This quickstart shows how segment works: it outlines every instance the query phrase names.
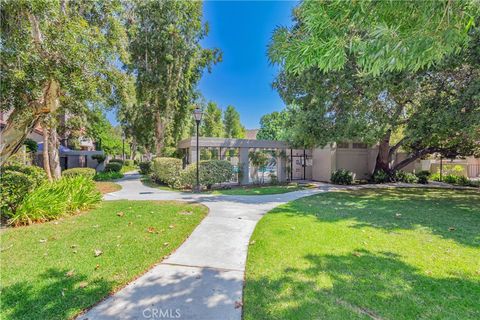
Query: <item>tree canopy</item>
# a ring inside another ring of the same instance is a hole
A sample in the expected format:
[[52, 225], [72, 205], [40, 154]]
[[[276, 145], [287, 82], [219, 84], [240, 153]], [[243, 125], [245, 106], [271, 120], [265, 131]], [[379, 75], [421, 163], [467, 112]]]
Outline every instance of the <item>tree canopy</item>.
[[[289, 110], [291, 120], [287, 122], [289, 137], [294, 144], [304, 146], [321, 146], [335, 141], [356, 140], [380, 146], [375, 170], [383, 170], [388, 173], [401, 168], [419, 157], [436, 152], [451, 156], [474, 154], [480, 140], [479, 51], [480, 40], [478, 28], [465, 17], [475, 11], [467, 2], [461, 2], [459, 11], [451, 12], [451, 4], [444, 2], [393, 2], [389, 1], [354, 3], [350, 12], [342, 2], [306, 2], [301, 3], [295, 14], [296, 23], [288, 37], [289, 45], [275, 33], [271, 46], [275, 51], [270, 51], [272, 61], [281, 61], [282, 68], [274, 84], [286, 104], [292, 106]], [[325, 42], [325, 35], [339, 35], [345, 28], [363, 30], [359, 44], [368, 39], [368, 26], [364, 25], [371, 15], [362, 11], [363, 18], [349, 16], [363, 6], [367, 6], [372, 13], [382, 9], [375, 21], [385, 23], [406, 37], [412, 43], [409, 48], [421, 47], [428, 43], [422, 40], [427, 29], [433, 39], [441, 39], [424, 50], [436, 52], [439, 57], [418, 55], [415, 51], [403, 50], [406, 56], [403, 61], [402, 52], [388, 51], [392, 46], [383, 40], [383, 33], [378, 34], [379, 38], [371, 38], [365, 45], [377, 48], [378, 56], [368, 54], [370, 49], [365, 51], [349, 50], [340, 63], [328, 55], [318, 51], [314, 60], [305, 57], [302, 61], [292, 58], [290, 43], [296, 43], [298, 52], [302, 52], [302, 45], [308, 53], [311, 37]], [[432, 23], [422, 25], [423, 31], [416, 27], [404, 28], [409, 15], [416, 19], [432, 14]], [[393, 164], [393, 156], [399, 148], [410, 152], [409, 158]], [[445, 22], [439, 23], [437, 5], [442, 5], [443, 13], [449, 17]], [[445, 31], [450, 30], [453, 41], [441, 48]], [[332, 17], [342, 17], [347, 16], [345, 24], [330, 25]], [[390, 54], [401, 64], [384, 65], [386, 54]], [[455, 21], [465, 23], [462, 33], [455, 25]], [[307, 35], [300, 33], [305, 27], [313, 33]], [[387, 19], [395, 16], [398, 11], [400, 15], [398, 21]], [[312, 22], [319, 23], [319, 30], [312, 27]], [[459, 45], [454, 49], [450, 48], [456, 40]], [[448, 28], [443, 30], [443, 24], [449, 24]], [[317, 7], [320, 11], [314, 12], [312, 7]], [[323, 28], [328, 25], [330, 32]]]
[[475, 25], [475, 19], [480, 13], [480, 7], [477, 0], [453, 1], [446, 0], [436, 1], [352, 1], [336, 0], [326, 1], [304, 0], [293, 12], [294, 24], [290, 27], [278, 27], [274, 33], [269, 49], [269, 56], [272, 62], [281, 64], [286, 72], [299, 74], [315, 67], [323, 72], [338, 71], [347, 66], [349, 61], [356, 60], [355, 72], [377, 75], [381, 73], [407, 70], [413, 72], [430, 67], [452, 54], [458, 53], [469, 41], [468, 30]]
[[225, 137], [230, 138], [245, 138], [245, 131], [246, 133], [245, 127], [241, 124], [240, 115], [234, 106], [228, 105], [224, 113], [223, 123], [224, 125]]
[[1, 164], [17, 150], [30, 131], [50, 114], [54, 115], [60, 107], [72, 110], [78, 110], [94, 105], [109, 107], [130, 103], [131, 94], [127, 93], [129, 77], [118, 68], [119, 61], [128, 63], [127, 38], [122, 20], [124, 8], [120, 0], [96, 2], [86, 1], [7, 1], [1, 4], [0, 12], [2, 71], [0, 75], [0, 103], [2, 111], [13, 110], [7, 125], [2, 134], [1, 151]]
[[222, 121], [222, 110], [218, 107], [216, 103], [210, 101], [204, 111], [201, 128], [201, 135], [208, 137], [224, 137], [224, 127]]
[[262, 116], [260, 120], [260, 129], [257, 134], [257, 139], [262, 140], [287, 140], [287, 130], [290, 113], [286, 110], [284, 110], [279, 112], [275, 111], [275, 112]]

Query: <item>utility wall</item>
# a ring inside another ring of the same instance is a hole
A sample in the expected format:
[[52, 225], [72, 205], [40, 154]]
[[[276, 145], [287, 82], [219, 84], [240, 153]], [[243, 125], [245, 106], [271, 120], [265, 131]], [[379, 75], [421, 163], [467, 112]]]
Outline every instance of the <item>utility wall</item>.
[[[318, 181], [330, 181], [331, 173], [338, 169], [345, 169], [355, 173], [355, 179], [368, 179], [374, 171], [378, 148], [369, 148], [361, 144], [353, 143], [343, 143], [340, 148], [336, 144], [328, 145], [323, 148], [314, 148], [312, 154], [313, 158], [312, 179]], [[416, 170], [420, 170], [420, 161], [415, 161], [401, 169], [405, 171], [412, 172]], [[407, 157], [407, 153], [397, 153], [395, 156], [395, 162], [397, 163]]]

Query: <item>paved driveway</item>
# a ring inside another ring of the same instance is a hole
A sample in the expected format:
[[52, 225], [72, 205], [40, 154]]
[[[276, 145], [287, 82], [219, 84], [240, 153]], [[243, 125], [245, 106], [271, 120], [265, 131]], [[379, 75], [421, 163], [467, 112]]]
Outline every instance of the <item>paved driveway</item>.
[[234, 320], [241, 319], [241, 301], [246, 259], [249, 240], [257, 222], [266, 212], [279, 205], [306, 196], [331, 189], [329, 185], [320, 185], [318, 189], [311, 189], [276, 195], [246, 196], [207, 195], [165, 191], [145, 186], [139, 181], [140, 175], [130, 174], [118, 183], [123, 186], [121, 191], [105, 195], [106, 200], [128, 199], [133, 200], [178, 200], [199, 202], [207, 206], [210, 210], [208, 215], [197, 227], [187, 240], [172, 254], [146, 273], [83, 315], [78, 319], [167, 319]]

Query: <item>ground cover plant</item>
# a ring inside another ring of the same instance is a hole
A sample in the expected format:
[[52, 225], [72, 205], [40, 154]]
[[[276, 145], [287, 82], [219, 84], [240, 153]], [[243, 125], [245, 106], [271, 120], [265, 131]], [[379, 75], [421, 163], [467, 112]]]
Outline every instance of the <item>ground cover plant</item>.
[[472, 190], [418, 189], [365, 189], [363, 190], [326, 193], [297, 200], [275, 209], [262, 218], [255, 230], [250, 243], [248, 258], [244, 302], [244, 319], [458, 319], [478, 319], [480, 315], [480, 264], [480, 193]]
[[97, 181], [95, 182], [96, 188], [101, 194], [104, 194], [113, 192], [121, 190], [122, 188], [119, 184], [109, 181]]
[[175, 202], [145, 201], [130, 201], [122, 200], [104, 202], [98, 208], [82, 214], [61, 219], [57, 221], [25, 227], [7, 229], [0, 233], [1, 245], [0, 258], [4, 262], [0, 271], [2, 280], [0, 318], [5, 319], [64, 319], [73, 318], [76, 314], [98, 302], [110, 293], [119, 289], [176, 249], [186, 238], [207, 213], [206, 207], [200, 205]]
[[287, 185], [274, 185], [256, 186], [252, 186], [236, 187], [229, 189], [220, 189], [212, 191], [214, 194], [233, 195], [258, 195], [281, 194], [301, 190], [305, 188], [296, 184], [289, 184]]

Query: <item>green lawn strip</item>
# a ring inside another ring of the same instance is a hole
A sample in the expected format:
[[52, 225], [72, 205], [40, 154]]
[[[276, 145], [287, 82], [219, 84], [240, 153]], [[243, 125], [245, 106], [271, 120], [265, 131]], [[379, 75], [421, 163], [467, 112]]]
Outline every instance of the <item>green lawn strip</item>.
[[138, 170], [138, 167], [136, 166], [129, 166], [123, 165], [121, 169], [121, 173], [126, 173], [132, 171]]
[[480, 319], [480, 214], [480, 193], [466, 190], [458, 191], [435, 189], [366, 189], [357, 191], [325, 193], [294, 201], [273, 210], [264, 217], [256, 227], [248, 253], [246, 283], [244, 298], [244, 319], [369, 319], [373, 318], [394, 319]]
[[233, 195], [262, 195], [279, 194], [296, 191], [304, 189], [304, 187], [294, 184], [292, 185], [279, 185], [257, 186], [234, 187], [230, 189], [220, 189], [212, 191], [214, 194]]
[[207, 213], [207, 208], [201, 205], [176, 202], [144, 201], [130, 201], [123, 200], [103, 202], [98, 208], [82, 214], [52, 222], [25, 227], [5, 230], [1, 232], [1, 308], [0, 319], [64, 319], [73, 317], [84, 309], [93, 305], [112, 292], [116, 291], [160, 261], [178, 247], [189, 235]]

